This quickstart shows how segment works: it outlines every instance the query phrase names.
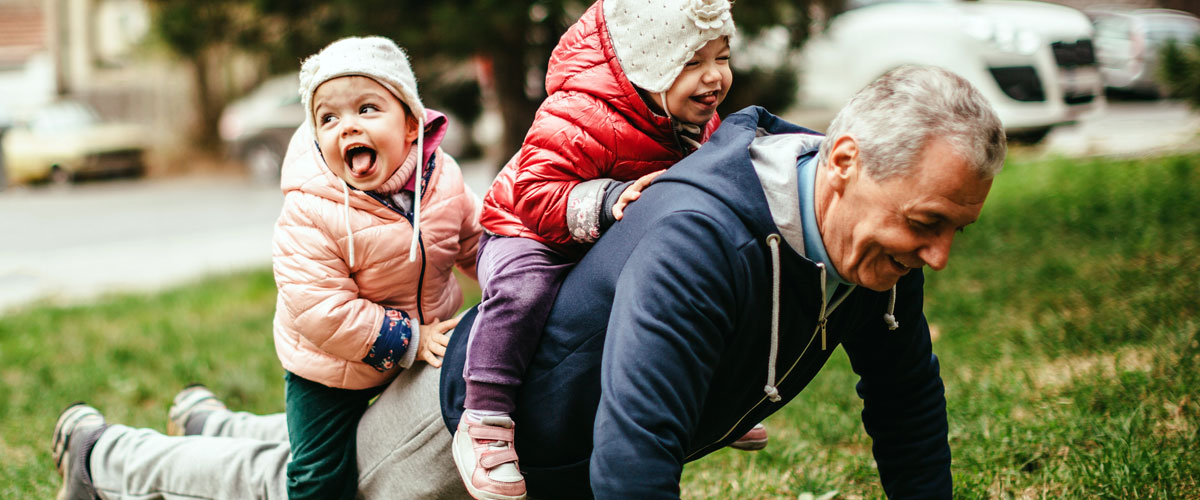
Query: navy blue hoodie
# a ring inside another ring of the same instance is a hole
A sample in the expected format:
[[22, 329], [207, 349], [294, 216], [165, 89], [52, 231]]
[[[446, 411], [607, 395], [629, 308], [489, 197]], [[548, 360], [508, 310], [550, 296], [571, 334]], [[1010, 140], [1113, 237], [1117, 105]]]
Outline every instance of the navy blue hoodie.
[[[516, 447], [532, 498], [678, 498], [682, 465], [724, 447], [799, 394], [825, 364], [836, 345], [842, 345], [860, 379], [856, 390], [864, 402], [863, 418], [886, 494], [891, 498], [950, 498], [952, 490], [943, 383], [922, 310], [923, 274], [914, 270], [898, 282], [893, 313], [900, 326], [893, 331], [883, 317], [889, 310], [890, 294], [843, 286], [828, 302], [822, 286], [822, 267], [802, 255], [803, 239], [797, 240], [798, 202], [782, 206], [778, 200], [794, 199], [797, 161], [816, 153], [817, 133], [785, 122], [756, 106], [730, 115], [706, 145], [659, 177], [594, 246], [565, 280], [517, 398]], [[473, 313], [459, 323], [444, 361], [442, 386], [443, 414], [450, 429], [456, 428], [465, 391], [461, 370]], [[794, 133], [796, 151], [762, 150], [752, 159], [756, 140]], [[772, 348], [772, 318], [778, 316], [774, 384], [781, 399], [774, 401], [765, 394]], [[771, 239], [777, 244], [778, 265], [773, 264]], [[772, 277], [780, 277], [776, 304]]]

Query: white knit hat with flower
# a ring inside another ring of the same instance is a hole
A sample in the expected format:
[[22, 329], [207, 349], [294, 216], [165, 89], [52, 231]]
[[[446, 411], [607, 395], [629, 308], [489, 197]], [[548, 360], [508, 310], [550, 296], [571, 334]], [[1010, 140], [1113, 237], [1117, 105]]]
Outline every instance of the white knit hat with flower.
[[424, 108], [417, 91], [417, 83], [405, 52], [390, 39], [376, 36], [368, 37], [348, 37], [333, 42], [317, 53], [304, 60], [299, 76], [300, 82], [299, 91], [302, 103], [306, 111], [306, 122], [315, 134], [314, 113], [312, 98], [317, 88], [326, 81], [343, 76], [363, 76], [375, 80], [408, 106], [415, 117], [424, 117]]
[[733, 36], [736, 31], [730, 10], [730, 0], [602, 0], [605, 22], [620, 65], [631, 83], [656, 95], [667, 91], [692, 56], [708, 42], [721, 37]]

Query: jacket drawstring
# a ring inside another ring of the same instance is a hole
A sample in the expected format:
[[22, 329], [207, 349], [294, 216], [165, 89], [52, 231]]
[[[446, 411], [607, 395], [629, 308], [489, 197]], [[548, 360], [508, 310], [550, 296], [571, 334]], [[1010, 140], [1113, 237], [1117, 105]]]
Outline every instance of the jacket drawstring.
[[770, 350], [768, 364], [767, 384], [763, 390], [772, 402], [778, 402], [782, 399], [777, 389], [775, 377], [779, 338], [780, 284], [781, 279], [779, 245], [780, 235], [771, 233], [766, 240], [771, 252], [772, 266], [772, 309]]
[[423, 173], [425, 166], [425, 159], [423, 149], [423, 138], [425, 122], [425, 117], [423, 116], [418, 119], [417, 156], [418, 160], [417, 164], [414, 193], [413, 218], [413, 233], [410, 250], [409, 262], [414, 262], [416, 259], [420, 235], [420, 209], [422, 193]]
[[346, 181], [338, 176], [342, 184], [344, 199], [344, 203], [343, 207], [344, 211], [345, 227], [347, 232], [349, 261], [349, 265], [352, 270], [355, 266], [355, 257], [353, 233], [350, 222], [350, 212], [349, 189]]
[[883, 316], [884, 321], [888, 326], [889, 330], [895, 330], [900, 326], [894, 315], [894, 309], [897, 293], [896, 286], [893, 286], [891, 290], [889, 303], [887, 311]]

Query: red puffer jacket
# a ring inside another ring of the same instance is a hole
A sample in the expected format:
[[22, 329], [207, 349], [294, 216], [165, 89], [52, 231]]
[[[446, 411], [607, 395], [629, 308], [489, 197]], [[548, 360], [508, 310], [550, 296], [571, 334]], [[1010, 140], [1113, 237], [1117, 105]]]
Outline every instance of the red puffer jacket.
[[[485, 197], [480, 221], [486, 230], [499, 235], [528, 237], [570, 254], [581, 254], [587, 246], [572, 238], [566, 225], [568, 194], [580, 182], [601, 178], [627, 181], [669, 167], [684, 157], [669, 119], [652, 112], [626, 77], [615, 54], [604, 20], [601, 2], [595, 2], [560, 39], [549, 60], [546, 85], [549, 96], [540, 106], [520, 151], [501, 171]], [[701, 142], [705, 141], [720, 123], [715, 114], [702, 131]]]

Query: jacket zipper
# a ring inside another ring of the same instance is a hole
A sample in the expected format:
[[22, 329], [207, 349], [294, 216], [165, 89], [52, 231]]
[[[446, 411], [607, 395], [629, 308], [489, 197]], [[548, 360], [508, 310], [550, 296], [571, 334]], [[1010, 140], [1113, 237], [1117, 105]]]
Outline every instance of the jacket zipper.
[[[417, 306], [418, 320], [421, 325], [425, 324], [423, 308], [423, 284], [426, 268], [427, 259], [423, 239], [420, 235], [414, 231], [414, 236], [418, 237], [418, 244], [421, 254], [421, 264], [418, 281]], [[413, 227], [412, 216], [401, 211], [395, 208], [374, 192], [364, 192], [390, 210], [400, 215]], [[426, 197], [428, 192], [422, 188], [422, 198]], [[429, 163], [434, 165], [434, 156], [431, 154]], [[422, 182], [419, 178], [417, 182]]]
[[[790, 374], [795, 368], [822, 331], [828, 318], [844, 300], [854, 288], [851, 288], [843, 293], [840, 297], [836, 297], [835, 301], [831, 303], [826, 312], [825, 316], [819, 319], [815, 327], [810, 340], [800, 354], [788, 369], [782, 375], [777, 382], [775, 386], [782, 386]], [[748, 410], [735, 422], [731, 428], [715, 441], [701, 448], [685, 457], [685, 461], [690, 459], [705, 450], [725, 439], [736, 429], [749, 414], [754, 412], [768, 397], [764, 395]], [[825, 291], [821, 290], [823, 296]]]

